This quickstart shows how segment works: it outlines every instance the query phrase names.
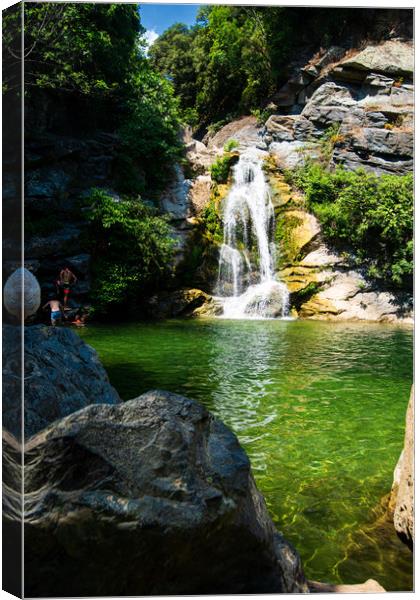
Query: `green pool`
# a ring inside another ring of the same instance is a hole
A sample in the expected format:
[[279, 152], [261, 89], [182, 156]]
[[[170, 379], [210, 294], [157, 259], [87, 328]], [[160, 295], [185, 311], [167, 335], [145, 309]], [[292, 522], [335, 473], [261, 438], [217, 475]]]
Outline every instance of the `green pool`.
[[300, 552], [308, 578], [331, 582], [357, 583], [373, 577], [390, 590], [412, 590], [412, 554], [398, 539], [391, 525], [380, 519], [379, 503], [391, 487], [394, 468], [403, 444], [405, 415], [412, 377], [412, 332], [409, 328], [388, 325], [297, 321], [231, 321], [214, 320], [174, 320], [164, 322], [90, 326], [80, 332], [81, 336], [97, 350], [113, 384], [124, 399], [133, 398], [152, 388], [167, 389], [199, 400], [234, 430], [251, 459], [255, 477], [278, 527]]

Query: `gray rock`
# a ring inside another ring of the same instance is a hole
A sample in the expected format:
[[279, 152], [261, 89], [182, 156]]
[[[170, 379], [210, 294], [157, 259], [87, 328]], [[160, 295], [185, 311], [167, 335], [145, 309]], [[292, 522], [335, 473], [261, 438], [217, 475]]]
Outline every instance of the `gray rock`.
[[294, 141], [292, 142], [274, 142], [269, 146], [270, 151], [275, 157], [280, 168], [285, 169], [291, 169], [303, 165], [307, 157], [314, 158], [318, 158], [318, 145], [313, 143], [298, 141]]
[[[66, 328], [55, 328], [37, 325], [25, 328], [25, 361], [24, 370], [25, 382], [24, 386], [25, 402], [25, 437], [31, 436], [52, 422], [92, 403], [105, 403], [114, 404], [119, 402], [118, 394], [110, 384], [108, 377], [97, 356], [96, 352], [71, 330]], [[3, 325], [3, 427], [17, 437], [20, 437], [20, 400], [21, 396], [20, 369], [20, 327]]]
[[193, 182], [184, 178], [183, 172], [180, 166], [176, 164], [173, 180], [160, 199], [161, 210], [168, 214], [171, 219], [176, 220], [183, 220], [189, 215], [190, 209], [189, 191]]
[[414, 54], [412, 46], [406, 43], [394, 40], [390, 40], [376, 46], [368, 46], [361, 52], [341, 63], [343, 68], [348, 68], [359, 71], [367, 71], [403, 76], [412, 76], [414, 68]]
[[82, 253], [74, 256], [68, 257], [62, 262], [69, 263], [71, 267], [75, 269], [79, 274], [86, 275], [89, 273], [91, 259], [91, 255], [86, 253]]
[[265, 124], [265, 134], [264, 139], [266, 139], [266, 135], [270, 136], [271, 140], [270, 141], [282, 142], [283, 141], [290, 141], [294, 140], [294, 125], [297, 118], [296, 116], [271, 115]]
[[371, 154], [389, 154], [396, 158], [412, 158], [413, 154], [413, 132], [407, 131], [392, 130], [373, 128], [365, 128], [353, 133], [348, 141], [349, 147], [357, 151], [365, 151]]
[[323, 106], [334, 107], [347, 108], [355, 106], [358, 103], [347, 86], [338, 85], [333, 82], [326, 82], [317, 89], [311, 97], [309, 103], [302, 112], [302, 115], [307, 117], [313, 107], [325, 107]]
[[221, 149], [230, 139], [237, 141], [239, 149], [243, 150], [250, 146], [259, 145], [261, 141], [260, 128], [255, 117], [251, 116], [243, 117], [229, 123], [220, 129], [215, 135], [210, 137], [207, 145], [210, 150]]
[[[308, 592], [298, 554], [274, 527], [262, 496], [255, 486], [247, 456], [230, 430], [197, 403], [169, 392], [154, 391], [116, 406], [92, 405], [51, 425], [27, 442], [25, 463], [26, 510], [25, 519], [25, 589], [28, 596], [119, 596], [301, 592]], [[6, 478], [10, 472], [14, 449], [6, 438]]]
[[70, 252], [79, 250], [80, 244], [80, 238], [81, 232], [80, 228], [73, 224], [67, 225], [50, 235], [44, 236], [35, 235], [29, 238], [25, 243], [25, 255], [32, 258], [43, 258], [49, 256], [65, 255]]
[[349, 150], [342, 147], [336, 147], [333, 152], [332, 161], [333, 163], [342, 165], [346, 168], [353, 171], [362, 167], [367, 171], [375, 173], [378, 175], [385, 174], [392, 174], [401, 175], [413, 172], [413, 160], [399, 157], [395, 157], [389, 154], [385, 157], [371, 155], [367, 152], [362, 150], [358, 152]]
[[339, 60], [343, 57], [345, 53], [345, 49], [341, 47], [337, 46], [332, 46], [327, 49], [320, 59], [316, 63], [316, 68], [321, 69], [331, 63]]
[[26, 196], [50, 198], [58, 196], [62, 194], [67, 190], [70, 180], [70, 176], [63, 169], [54, 169], [49, 167], [28, 172], [26, 179]]

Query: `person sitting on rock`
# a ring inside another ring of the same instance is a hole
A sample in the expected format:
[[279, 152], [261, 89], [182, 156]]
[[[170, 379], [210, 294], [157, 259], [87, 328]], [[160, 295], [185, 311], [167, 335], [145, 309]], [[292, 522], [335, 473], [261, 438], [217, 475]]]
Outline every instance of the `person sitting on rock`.
[[64, 305], [64, 309], [67, 309], [68, 299], [71, 292], [72, 287], [77, 283], [77, 278], [67, 265], [59, 272], [59, 277], [56, 282], [57, 289], [63, 291], [64, 299], [63, 301]]
[[42, 308], [45, 310], [49, 307], [51, 312], [50, 319], [51, 317], [51, 324], [53, 327], [60, 323], [64, 315], [63, 308], [59, 299], [55, 295], [51, 295], [46, 303]]

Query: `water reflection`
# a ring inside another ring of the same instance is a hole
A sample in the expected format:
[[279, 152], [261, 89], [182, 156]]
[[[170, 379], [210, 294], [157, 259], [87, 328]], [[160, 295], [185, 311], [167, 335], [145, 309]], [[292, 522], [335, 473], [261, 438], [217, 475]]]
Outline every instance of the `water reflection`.
[[254, 473], [278, 528], [299, 548], [309, 578], [335, 582], [354, 582], [373, 577], [387, 589], [407, 589], [412, 578], [412, 558], [408, 550], [401, 546], [396, 570], [396, 553], [392, 530], [383, 530], [379, 554], [376, 542], [357, 552], [353, 541], [360, 542], [359, 530], [369, 526], [375, 518], [373, 513], [383, 495], [390, 491], [394, 467], [402, 448], [405, 416], [412, 377], [412, 332], [409, 328], [387, 325], [344, 323], [340, 324], [292, 321], [173, 321], [157, 324], [89, 328], [81, 333], [98, 351], [114, 384], [126, 400], [150, 389], [158, 387], [189, 396], [202, 402], [236, 432], [250, 457]]

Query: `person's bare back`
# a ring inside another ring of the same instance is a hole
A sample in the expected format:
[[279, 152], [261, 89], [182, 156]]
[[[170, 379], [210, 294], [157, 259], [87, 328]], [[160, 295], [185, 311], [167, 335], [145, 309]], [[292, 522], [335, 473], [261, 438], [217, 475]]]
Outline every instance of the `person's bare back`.
[[59, 300], [57, 299], [50, 299], [43, 307], [44, 311], [48, 306], [50, 308], [51, 312], [51, 324], [54, 326], [60, 321], [63, 315], [63, 308]]

